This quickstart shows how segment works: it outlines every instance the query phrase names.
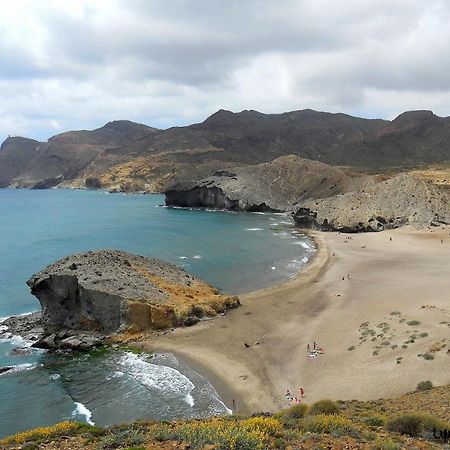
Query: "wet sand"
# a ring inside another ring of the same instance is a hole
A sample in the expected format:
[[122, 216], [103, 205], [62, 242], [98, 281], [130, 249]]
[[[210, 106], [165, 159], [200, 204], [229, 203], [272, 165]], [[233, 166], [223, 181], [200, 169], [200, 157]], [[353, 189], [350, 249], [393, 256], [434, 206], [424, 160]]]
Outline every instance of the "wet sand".
[[[317, 245], [317, 252], [309, 265], [295, 278], [273, 287], [240, 296], [242, 306], [226, 315], [190, 328], [179, 329], [143, 343], [146, 348], [170, 351], [184, 357], [205, 374], [222, 395], [231, 409], [234, 398], [237, 411], [274, 411], [288, 406], [284, 394], [288, 388], [295, 396], [301, 385], [305, 390], [307, 404], [322, 398], [343, 399], [371, 399], [396, 396], [414, 389], [419, 381], [431, 379], [435, 385], [450, 384], [450, 354], [446, 352], [450, 346], [450, 324], [450, 306], [450, 228], [436, 228], [418, 231], [409, 226], [397, 230], [363, 234], [311, 233]], [[314, 359], [307, 357], [307, 346], [315, 341], [325, 351]], [[431, 354], [434, 359], [426, 360], [420, 355]]]

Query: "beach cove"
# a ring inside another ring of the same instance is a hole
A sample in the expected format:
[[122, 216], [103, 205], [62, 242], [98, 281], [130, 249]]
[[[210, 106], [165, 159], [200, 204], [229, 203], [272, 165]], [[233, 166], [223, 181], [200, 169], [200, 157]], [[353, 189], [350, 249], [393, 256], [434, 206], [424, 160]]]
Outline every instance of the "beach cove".
[[[22, 314], [39, 309], [39, 302], [30, 294], [25, 282], [32, 274], [65, 255], [100, 248], [117, 248], [170, 261], [226, 291], [244, 292], [262, 285], [267, 286], [295, 275], [307, 262], [314, 252], [312, 241], [295, 229], [289, 216], [268, 214], [240, 214], [216, 211], [193, 211], [159, 207], [165, 201], [161, 195], [111, 195], [98, 191], [49, 190], [45, 191], [0, 190], [0, 209], [5, 220], [0, 224], [0, 261], [3, 269], [0, 275], [0, 317]], [[7, 330], [0, 330], [4, 332], [0, 340], [0, 367], [12, 367], [11, 371], [0, 375], [1, 414], [0, 435], [66, 420], [77, 420], [103, 425], [145, 418], [203, 417], [216, 414], [226, 414], [228, 409], [206, 378], [190, 368], [188, 363], [167, 354], [151, 358], [144, 355], [135, 355], [119, 349], [109, 353], [102, 352], [68, 358], [37, 352], [28, 353], [26, 347], [30, 344], [15, 336], [9, 336]], [[27, 415], [23, 414], [23, 404], [27, 404]], [[26, 348], [15, 352], [15, 347]]]
[[[415, 389], [418, 382], [429, 379], [436, 385], [450, 384], [449, 363], [449, 343], [450, 305], [448, 300], [450, 277], [445, 273], [450, 265], [450, 229], [446, 227], [418, 230], [408, 227], [376, 233], [348, 234], [315, 232], [311, 233], [318, 247], [311, 263], [295, 278], [274, 286], [240, 296], [243, 306], [211, 322], [187, 329], [179, 329], [137, 345], [148, 350], [171, 351], [187, 359], [200, 370], [206, 370], [210, 380], [236, 409], [243, 412], [276, 411], [288, 405], [285, 395], [287, 388], [296, 393], [301, 386], [305, 391], [305, 403], [311, 403], [322, 398], [366, 400], [397, 396]], [[325, 351], [316, 358], [308, 358], [307, 346], [316, 341]]]

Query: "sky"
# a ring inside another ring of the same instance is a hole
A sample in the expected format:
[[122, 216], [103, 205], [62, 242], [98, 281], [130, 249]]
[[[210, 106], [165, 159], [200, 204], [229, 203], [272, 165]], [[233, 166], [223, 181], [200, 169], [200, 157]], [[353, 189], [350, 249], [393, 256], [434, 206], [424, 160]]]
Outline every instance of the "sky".
[[308, 108], [324, 111], [341, 112], [363, 117], [392, 119], [405, 110], [430, 109], [440, 116], [450, 116], [450, 1], [444, 0], [209, 0], [0, 0], [0, 139], [18, 135], [43, 140], [66, 130], [98, 128], [110, 120], [127, 119], [161, 128], [180, 126], [202, 121], [220, 108], [237, 111], [251, 108], [268, 114]]

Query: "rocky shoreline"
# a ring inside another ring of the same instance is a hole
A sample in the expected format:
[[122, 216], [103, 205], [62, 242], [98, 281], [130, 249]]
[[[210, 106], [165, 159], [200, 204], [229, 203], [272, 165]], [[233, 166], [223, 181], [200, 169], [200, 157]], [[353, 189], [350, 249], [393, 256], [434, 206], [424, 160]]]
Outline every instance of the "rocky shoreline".
[[112, 340], [120, 341], [126, 334], [148, 333], [180, 326], [191, 326], [206, 318], [215, 316], [239, 305], [239, 297], [221, 295], [215, 288], [192, 276], [180, 267], [155, 259], [147, 258], [116, 250], [102, 250], [68, 256], [50, 265], [26, 281], [32, 292], [38, 299], [43, 311], [9, 318], [0, 323], [0, 338], [9, 339], [17, 335], [29, 343], [28, 348], [37, 348], [60, 352], [85, 351], [108, 343]]
[[52, 333], [45, 330], [41, 312], [34, 312], [29, 314], [17, 316], [11, 316], [0, 323], [0, 339], [12, 339], [17, 336], [23, 339], [27, 344], [23, 346], [15, 347], [12, 351], [16, 354], [25, 354], [30, 352], [34, 348], [64, 353], [75, 351], [88, 351], [94, 348], [105, 344], [107, 340], [110, 336], [99, 332], [71, 330], [62, 330]]

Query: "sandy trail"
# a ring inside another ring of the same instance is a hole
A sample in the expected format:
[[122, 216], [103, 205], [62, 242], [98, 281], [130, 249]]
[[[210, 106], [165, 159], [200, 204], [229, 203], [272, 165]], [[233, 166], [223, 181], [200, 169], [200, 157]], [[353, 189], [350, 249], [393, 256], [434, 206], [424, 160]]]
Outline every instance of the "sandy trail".
[[[450, 299], [450, 228], [417, 231], [409, 227], [396, 230], [366, 234], [312, 233], [319, 247], [312, 262], [298, 277], [276, 286], [241, 296], [242, 306], [222, 317], [191, 328], [175, 330], [145, 343], [146, 348], [172, 351], [186, 358], [199, 368], [204, 367], [213, 384], [226, 385], [228, 389], [227, 402], [230, 407], [232, 397], [241, 411], [276, 410], [287, 406], [284, 394], [288, 388], [295, 393], [303, 385], [308, 403], [322, 398], [345, 399], [370, 399], [395, 396], [415, 389], [418, 382], [429, 379], [436, 385], [450, 383]], [[307, 358], [306, 346], [314, 341], [324, 348], [324, 354], [314, 359]], [[435, 358], [427, 361], [420, 355], [430, 353]]]

